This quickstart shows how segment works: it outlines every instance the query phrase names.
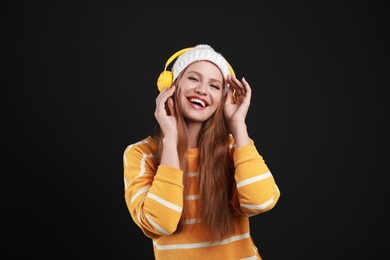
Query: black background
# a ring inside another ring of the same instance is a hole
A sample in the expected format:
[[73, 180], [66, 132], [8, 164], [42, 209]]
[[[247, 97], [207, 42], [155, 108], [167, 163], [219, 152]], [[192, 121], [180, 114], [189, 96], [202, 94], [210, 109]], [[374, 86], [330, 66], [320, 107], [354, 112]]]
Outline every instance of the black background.
[[122, 155], [126, 146], [149, 135], [154, 127], [155, 99], [158, 93], [156, 81], [167, 60], [175, 51], [201, 43], [208, 44], [224, 55], [233, 67], [238, 77], [245, 77], [251, 84], [253, 95], [247, 122], [250, 135], [269, 166], [281, 191], [281, 198], [274, 209], [264, 214], [251, 218], [252, 236], [265, 260], [299, 259], [376, 259], [379, 255], [388, 254], [389, 230], [387, 207], [389, 203], [387, 181], [389, 103], [388, 98], [388, 28], [385, 23], [388, 8], [373, 1], [295, 1], [185, 2], [77, 1], [9, 1], [2, 4], [2, 96], [2, 179], [1, 183], [2, 247], [0, 254], [3, 259], [50, 258], [153, 259], [151, 242], [132, 221], [124, 201]]

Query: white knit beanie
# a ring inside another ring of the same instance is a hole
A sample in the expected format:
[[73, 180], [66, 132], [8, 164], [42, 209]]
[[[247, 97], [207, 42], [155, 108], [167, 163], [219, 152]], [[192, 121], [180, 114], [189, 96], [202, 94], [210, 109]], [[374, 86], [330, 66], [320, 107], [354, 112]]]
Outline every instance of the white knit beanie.
[[218, 66], [222, 73], [225, 80], [227, 77], [227, 75], [231, 74], [228, 62], [225, 59], [220, 53], [215, 52], [213, 48], [206, 44], [200, 44], [189, 50], [180, 55], [176, 60], [172, 68], [173, 82], [185, 68], [194, 62], [204, 60], [209, 61], [213, 63]]

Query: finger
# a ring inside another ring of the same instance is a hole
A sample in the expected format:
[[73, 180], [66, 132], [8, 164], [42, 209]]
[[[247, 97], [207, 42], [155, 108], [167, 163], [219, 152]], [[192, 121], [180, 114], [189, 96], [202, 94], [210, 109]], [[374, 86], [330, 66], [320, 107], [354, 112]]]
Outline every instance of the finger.
[[232, 81], [231, 86], [234, 88], [236, 96], [242, 95], [245, 94], [245, 86], [244, 88], [243, 83], [236, 78], [234, 77], [233, 79], [232, 77]]
[[248, 90], [249, 89], [250, 91], [250, 85], [249, 84], [243, 76], [242, 81], [242, 82], [246, 90]]
[[249, 83], [247, 82], [245, 78], [242, 79], [242, 80], [244, 88], [245, 88], [245, 97], [244, 97], [246, 101], [244, 102], [250, 102], [251, 97], [252, 93], [252, 90]]
[[243, 85], [245, 89], [245, 92], [251, 94], [252, 91], [250, 85], [243, 76], [242, 81]]
[[168, 98], [172, 97], [172, 96], [174, 92], [174, 87], [173, 85], [171, 89], [163, 88], [162, 90], [159, 94], [156, 99], [156, 108], [155, 113], [159, 114], [161, 113], [167, 115], [165, 114], [169, 114], [169, 110], [167, 107], [167, 102]]
[[169, 97], [171, 97], [173, 95], [175, 88], [175, 86], [172, 86], [172, 87], [168, 89], [165, 86], [159, 94], [156, 99], [157, 101], [165, 103]]
[[229, 90], [232, 91], [232, 94], [235, 95], [236, 83], [234, 81], [235, 77], [233, 76], [229, 75], [228, 74], [227, 79], [226, 81], [229, 86]]

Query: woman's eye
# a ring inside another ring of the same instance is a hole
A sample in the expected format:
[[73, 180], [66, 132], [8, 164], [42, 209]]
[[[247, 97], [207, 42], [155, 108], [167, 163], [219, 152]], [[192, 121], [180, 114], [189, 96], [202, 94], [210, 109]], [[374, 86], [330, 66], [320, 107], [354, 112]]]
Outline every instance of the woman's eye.
[[198, 79], [194, 77], [189, 77], [190, 80], [193, 80], [198, 81]]
[[210, 86], [216, 89], [219, 89], [219, 86], [217, 85], [212, 85]]

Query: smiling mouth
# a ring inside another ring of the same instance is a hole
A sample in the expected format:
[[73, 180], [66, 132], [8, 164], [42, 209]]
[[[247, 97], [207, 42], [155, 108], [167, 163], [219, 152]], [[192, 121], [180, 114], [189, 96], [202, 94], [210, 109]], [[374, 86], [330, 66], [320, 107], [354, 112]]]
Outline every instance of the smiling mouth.
[[202, 107], [206, 107], [206, 103], [203, 101], [199, 99], [195, 98], [189, 98], [189, 101], [192, 103]]

